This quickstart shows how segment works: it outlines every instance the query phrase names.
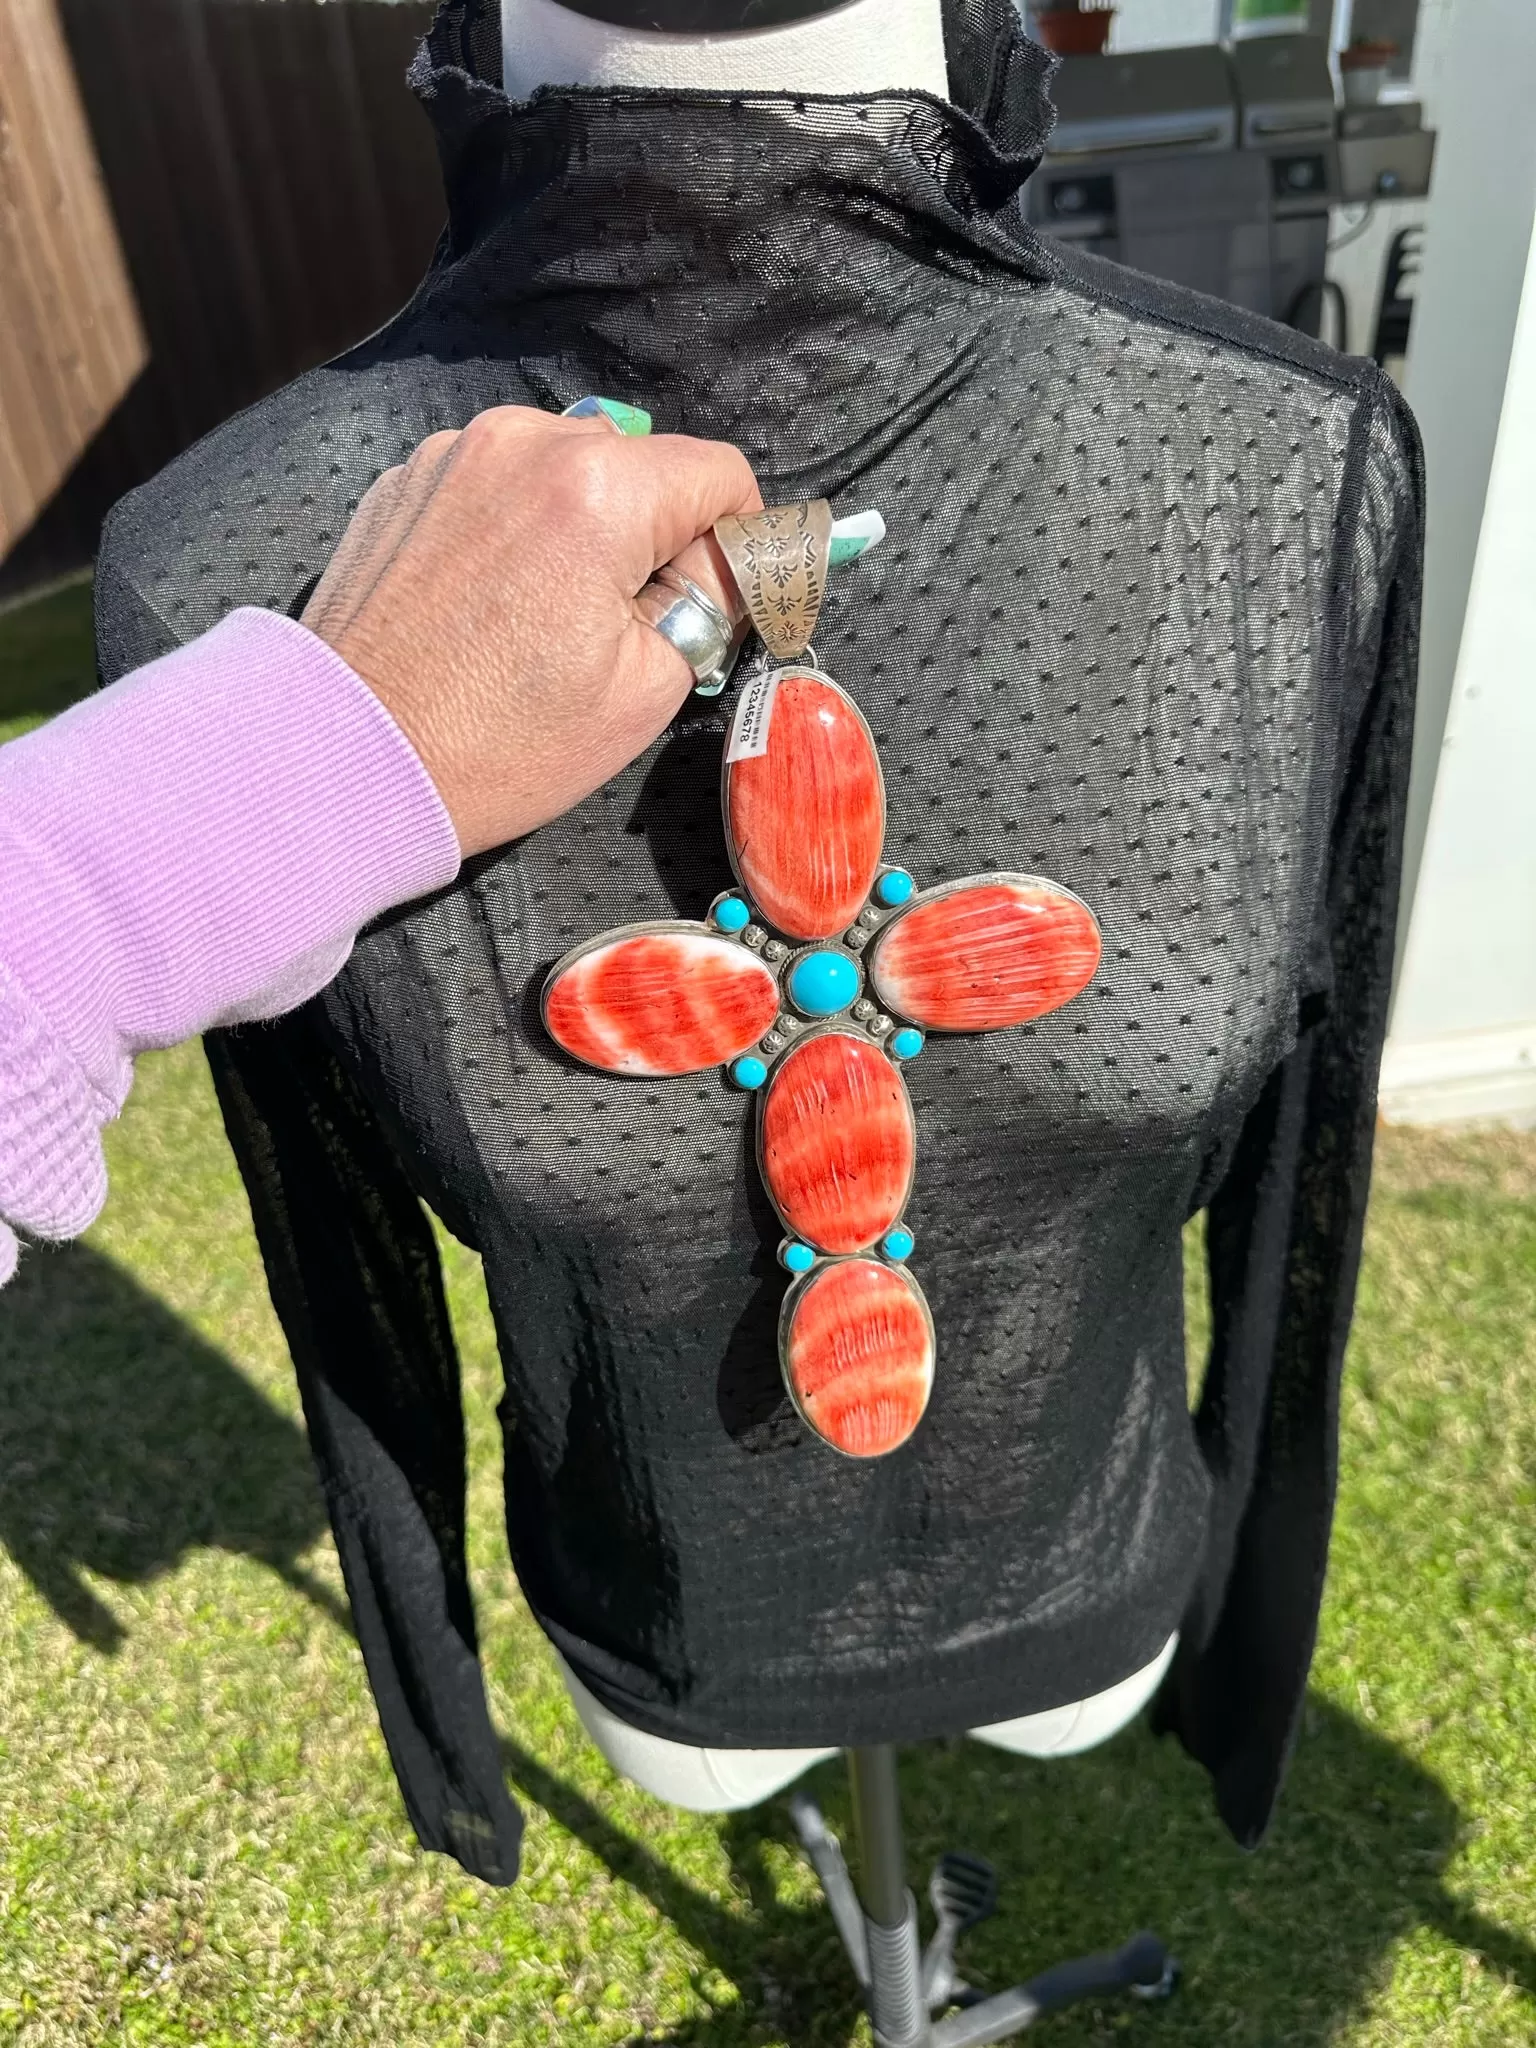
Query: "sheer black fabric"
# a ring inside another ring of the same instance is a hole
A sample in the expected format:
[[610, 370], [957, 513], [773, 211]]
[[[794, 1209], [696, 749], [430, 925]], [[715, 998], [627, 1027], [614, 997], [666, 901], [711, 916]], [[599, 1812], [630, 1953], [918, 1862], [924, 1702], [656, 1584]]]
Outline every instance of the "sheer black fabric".
[[[1007, 0], [957, 0], [947, 15], [954, 107], [899, 93], [864, 100], [557, 90], [514, 107], [496, 85], [497, 21], [480, 0], [449, 0], [412, 74], [441, 140], [451, 224], [417, 297], [380, 335], [223, 427], [114, 512], [98, 568], [101, 665], [114, 677], [250, 602], [297, 611], [366, 485], [425, 435], [502, 401], [558, 407], [591, 390], [648, 404], [659, 425], [739, 440], [772, 499], [812, 493], [885, 512], [889, 541], [832, 589], [817, 649], [870, 716], [888, 778], [889, 850], [925, 885], [998, 866], [1057, 877], [1095, 908], [1107, 941], [1093, 988], [1032, 1028], [933, 1043], [908, 1074], [920, 1128], [916, 1265], [939, 1328], [939, 1382], [917, 1438], [888, 1460], [852, 1465], [806, 1437], [778, 1385], [776, 1228], [750, 1165], [750, 1106], [712, 1075], [661, 1083], [605, 1078], [562, 1059], [537, 1025], [543, 970], [574, 942], [632, 918], [701, 913], [728, 876], [716, 794], [724, 710], [694, 700], [650, 752], [574, 812], [365, 933], [338, 981], [296, 1016], [210, 1042], [221, 1094], [294, 1357], [384, 1730], [420, 1837], [496, 1882], [514, 1874], [518, 1836], [484, 1703], [464, 1568], [464, 1453], [453, 1350], [422, 1203], [482, 1254], [504, 1362], [507, 1528], [529, 1604], [585, 1683], [617, 1712], [660, 1735], [726, 1747], [915, 1740], [1092, 1694], [1184, 1632], [1159, 1714], [1210, 1767], [1228, 1824], [1252, 1842], [1270, 1814], [1310, 1658], [1332, 1506], [1337, 1393], [1366, 1194], [1411, 723], [1422, 499], [1413, 426], [1378, 371], [1229, 308], [1041, 244], [1015, 204], [1050, 127], [1046, 59], [1017, 32]], [[1193, 1424], [1185, 1397], [1180, 1226], [1208, 1203], [1215, 1326], [1211, 1366]]]

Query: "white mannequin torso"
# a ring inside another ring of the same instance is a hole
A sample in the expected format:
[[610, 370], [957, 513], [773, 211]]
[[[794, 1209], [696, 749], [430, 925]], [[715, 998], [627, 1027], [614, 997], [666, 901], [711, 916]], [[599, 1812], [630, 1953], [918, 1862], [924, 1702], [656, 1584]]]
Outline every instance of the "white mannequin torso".
[[622, 27], [588, 18], [552, 0], [502, 0], [503, 81], [510, 96], [525, 99], [540, 85], [634, 86], [713, 90], [811, 90], [825, 94], [866, 94], [884, 90], [922, 90], [946, 98], [947, 80], [940, 0], [848, 0], [824, 14], [782, 26], [717, 35], [667, 34]]
[[[861, 95], [890, 90], [917, 90], [948, 97], [941, 0], [849, 0], [821, 15], [780, 27], [712, 35], [657, 33], [589, 19], [552, 0], [502, 0], [503, 84], [511, 97], [525, 100], [541, 85], [623, 86], [724, 91], [769, 90]], [[587, 1732], [617, 1770], [667, 1802], [709, 1811], [754, 1805], [781, 1789], [830, 1750], [716, 1751], [670, 1742], [634, 1730], [594, 1699], [561, 1661], [561, 1668]], [[1100, 1694], [973, 1733], [997, 1746], [1030, 1756], [1065, 1755], [1103, 1741], [1136, 1716], [1156, 1688], [1176, 1646], [1173, 1637], [1153, 1661]]]
[[[621, 1720], [592, 1696], [557, 1653], [557, 1661], [587, 1735], [616, 1771], [667, 1804], [705, 1813], [751, 1808], [778, 1794], [814, 1765], [837, 1753], [834, 1748], [725, 1750], [693, 1746], [650, 1735]], [[1010, 1753], [1041, 1760], [1071, 1756], [1102, 1744], [1134, 1720], [1152, 1698], [1177, 1649], [1175, 1633], [1152, 1662], [1092, 1697], [969, 1731], [973, 1737]]]

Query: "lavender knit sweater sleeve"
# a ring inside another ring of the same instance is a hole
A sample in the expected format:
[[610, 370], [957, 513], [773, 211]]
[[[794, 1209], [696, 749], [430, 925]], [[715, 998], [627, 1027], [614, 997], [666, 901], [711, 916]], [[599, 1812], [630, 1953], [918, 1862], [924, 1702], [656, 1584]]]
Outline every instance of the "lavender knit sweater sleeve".
[[123, 1106], [138, 1051], [174, 1043], [212, 1024], [271, 1017], [309, 998], [342, 967], [358, 930], [380, 911], [451, 882], [461, 858], [451, 822], [420, 759], [373, 693], [336, 654], [303, 627], [277, 614], [242, 608], [193, 644], [144, 667], [0, 751], [0, 1284], [17, 1262], [15, 1227], [48, 1239], [74, 1236], [94, 1218], [107, 1191], [100, 1131]]

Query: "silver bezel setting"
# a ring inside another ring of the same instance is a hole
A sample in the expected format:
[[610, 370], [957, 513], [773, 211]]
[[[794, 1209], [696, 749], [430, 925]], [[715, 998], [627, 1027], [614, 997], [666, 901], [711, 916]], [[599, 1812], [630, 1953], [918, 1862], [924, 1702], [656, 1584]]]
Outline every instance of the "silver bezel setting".
[[[760, 1179], [787, 1237], [808, 1244], [817, 1256], [817, 1267], [834, 1259], [875, 1255], [881, 1240], [902, 1222], [915, 1185], [917, 1140], [916, 1117], [901, 1065], [886, 1054], [880, 1041], [861, 1028], [834, 1021], [804, 1029], [771, 1063], [767, 1079], [754, 1093], [758, 1096], [754, 1153]], [[815, 1038], [842, 1036], [871, 1047], [881, 1054], [900, 1084], [912, 1137], [912, 1160], [896, 1215], [884, 1225], [872, 1242], [851, 1252], [835, 1253], [826, 1251], [794, 1226], [777, 1204], [765, 1166], [763, 1145], [768, 1099], [792, 1053]], [[901, 1262], [881, 1260], [877, 1262], [896, 1265]]]
[[804, 1275], [792, 1276], [782, 1303], [778, 1325], [778, 1344], [781, 1379], [797, 1417], [816, 1440], [855, 1466], [868, 1466], [894, 1453], [885, 1451], [868, 1457], [848, 1452], [824, 1435], [804, 1409], [792, 1380], [789, 1355], [789, 1342], [794, 1316], [804, 1295], [832, 1266], [865, 1262], [900, 1278], [910, 1289], [920, 1307], [928, 1338], [928, 1379], [923, 1405], [912, 1432], [896, 1450], [911, 1441], [926, 1414], [936, 1379], [938, 1358], [936, 1329], [925, 1291], [907, 1266], [872, 1258], [868, 1253], [820, 1257], [816, 1265]]
[[914, 894], [908, 901], [885, 916], [868, 942], [862, 959], [869, 991], [893, 1017], [929, 1036], [973, 1036], [974, 1030], [946, 1032], [944, 1028], [913, 1017], [889, 1000], [879, 981], [880, 948], [893, 929], [920, 907], [958, 893], [998, 884], [1017, 884], [1039, 889], [1077, 904], [1089, 918], [1103, 946], [1103, 928], [1091, 907], [1071, 889], [1046, 877], [1017, 871], [989, 870], [937, 885]]
[[[770, 680], [802, 675], [830, 687], [853, 712], [863, 730], [876, 764], [880, 803], [880, 834], [882, 849], [888, 824], [884, 778], [872, 729], [856, 701], [831, 675], [817, 666], [801, 663], [782, 663], [770, 672]], [[760, 908], [741, 869], [730, 821], [729, 798], [731, 774], [736, 767], [747, 764], [722, 761], [721, 784], [721, 813], [728, 860], [739, 890], [755, 908]], [[826, 934], [793, 937], [774, 924], [770, 929], [784, 937], [793, 948], [815, 949], [826, 946], [844, 947], [843, 927]], [[865, 908], [869, 904], [875, 880], [893, 864], [880, 861], [865, 892]]]
[[[801, 1030], [837, 1022], [849, 1017], [855, 1005], [867, 995], [867, 978], [861, 957], [844, 945], [839, 938], [800, 943], [779, 963], [783, 1006], [797, 1021]], [[795, 968], [801, 960], [819, 953], [834, 953], [846, 958], [856, 971], [856, 988], [847, 1003], [835, 1012], [818, 1015], [799, 1009], [791, 993], [790, 983]]]
[[756, 1038], [721, 1062], [710, 1062], [702, 1067], [660, 1074], [635, 1073], [595, 1064], [568, 1050], [550, 1028], [548, 1017], [549, 998], [560, 977], [584, 957], [633, 938], [654, 935], [702, 937], [724, 946], [734, 946], [757, 964], [773, 983], [782, 1008], [782, 989], [777, 971], [755, 949], [741, 944], [741, 935], [723, 932], [709, 922], [686, 919], [643, 920], [611, 928], [573, 947], [548, 969], [539, 994], [540, 1022], [547, 1036], [565, 1056], [594, 1071], [608, 1073], [625, 1080], [677, 1079], [718, 1066], [728, 1073], [733, 1061], [758, 1049]]

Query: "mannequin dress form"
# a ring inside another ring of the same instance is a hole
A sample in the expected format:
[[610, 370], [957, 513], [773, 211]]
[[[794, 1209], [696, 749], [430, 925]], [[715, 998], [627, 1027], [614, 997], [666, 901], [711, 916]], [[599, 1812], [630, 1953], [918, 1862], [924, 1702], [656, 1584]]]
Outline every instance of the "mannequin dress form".
[[[741, 6], [721, 0], [719, 32], [665, 32], [597, 18], [552, 0], [502, 0], [504, 87], [513, 98], [527, 98], [541, 85], [623, 86], [714, 91], [775, 90], [860, 95], [890, 90], [917, 90], [948, 97], [940, 0], [848, 0], [769, 28], [739, 29], [728, 25]], [[715, 1749], [674, 1742], [633, 1727], [595, 1698], [561, 1659], [562, 1672], [588, 1736], [617, 1771], [667, 1803], [695, 1811], [740, 1811], [775, 1795], [815, 1764], [837, 1753], [835, 1748]], [[969, 1731], [977, 1738], [1014, 1753], [1038, 1757], [1073, 1755], [1104, 1742], [1131, 1722], [1152, 1699], [1178, 1644], [1174, 1634], [1151, 1662], [1093, 1696]], [[595, 0], [608, 12], [624, 12], [623, 0]], [[652, 17], [667, 11], [659, 4], [643, 10]]]
[[[1413, 424], [1379, 370], [1249, 315], [1036, 237], [1017, 202], [1050, 136], [1049, 59], [1021, 33], [1015, 0], [941, 0], [948, 100], [924, 91], [667, 91], [550, 84], [515, 102], [503, 91], [501, 0], [445, 0], [410, 72], [442, 157], [449, 229], [411, 302], [381, 331], [227, 423], [114, 508], [97, 561], [98, 663], [111, 682], [253, 602], [295, 616], [355, 502], [390, 461], [497, 404], [563, 409], [588, 392], [639, 400], [668, 428], [740, 444], [773, 500], [881, 507], [893, 535], [824, 613], [817, 644], [860, 706], [887, 781], [886, 845], [924, 888], [994, 865], [1051, 878], [1093, 911], [1106, 945], [1091, 999], [1010, 1031], [946, 1036], [907, 1083], [922, 1144], [915, 1275], [931, 1305], [942, 1365], [912, 1450], [850, 1473], [801, 1423], [783, 1383], [778, 1228], [733, 1076], [608, 1080], [562, 1052], [539, 1015], [552, 962], [625, 923], [699, 919], [731, 871], [719, 779], [726, 706], [688, 701], [665, 737], [584, 804], [368, 930], [322, 994], [269, 1027], [211, 1033], [208, 1052], [294, 1365], [381, 1724], [418, 1839], [491, 1884], [515, 1881], [522, 1829], [487, 1700], [468, 1565], [462, 1382], [432, 1215], [481, 1257], [499, 1345], [506, 1537], [531, 1614], [589, 1693], [636, 1731], [728, 1752], [887, 1747], [1090, 1700], [1180, 1640], [1155, 1715], [1208, 1773], [1227, 1828], [1252, 1847], [1271, 1817], [1306, 1690], [1333, 1515], [1339, 1384], [1365, 1213], [1411, 735], [1423, 492]], [[1193, 1415], [1185, 1361], [1183, 1223], [1208, 1210], [1212, 1345]], [[708, 0], [576, 0], [622, 25], [716, 30]], [[807, 0], [752, 0], [753, 23], [804, 20]]]
[[[539, 85], [625, 86], [728, 91], [763, 89], [858, 95], [884, 90], [917, 90], [948, 97], [940, 0], [854, 0], [804, 11], [801, 18], [765, 28], [737, 29], [728, 24], [747, 9], [728, 0], [712, 10], [723, 26], [718, 33], [667, 33], [596, 18], [556, 0], [505, 0], [502, 9], [503, 83], [512, 98], [528, 98]], [[657, 19], [682, 10], [656, 5], [633, 10]], [[629, 11], [616, 4], [600, 11], [614, 14]]]

